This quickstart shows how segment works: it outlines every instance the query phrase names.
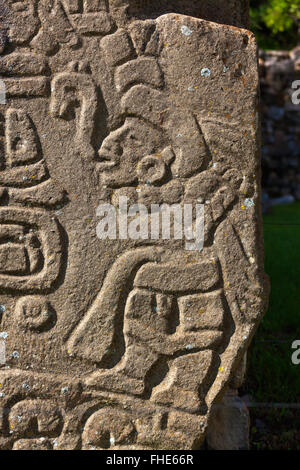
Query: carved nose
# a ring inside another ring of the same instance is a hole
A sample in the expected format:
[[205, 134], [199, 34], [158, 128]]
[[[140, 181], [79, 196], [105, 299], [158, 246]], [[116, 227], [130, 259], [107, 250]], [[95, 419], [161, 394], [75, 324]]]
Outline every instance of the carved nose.
[[102, 167], [105, 168], [110, 168], [118, 165], [119, 163], [120, 158], [122, 151], [121, 153], [121, 148], [118, 142], [106, 142], [108, 143], [102, 145], [98, 152], [99, 159]]

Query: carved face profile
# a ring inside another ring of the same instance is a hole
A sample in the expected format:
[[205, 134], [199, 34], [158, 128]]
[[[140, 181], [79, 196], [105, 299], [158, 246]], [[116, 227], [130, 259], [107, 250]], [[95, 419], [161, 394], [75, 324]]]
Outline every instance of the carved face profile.
[[141, 175], [143, 165], [142, 162], [144, 158], [154, 154], [160, 155], [162, 141], [162, 133], [139, 119], [135, 118], [127, 118], [122, 127], [110, 133], [108, 137], [104, 140], [98, 153], [100, 161], [98, 168], [102, 174], [104, 183], [113, 186], [123, 186], [132, 185], [138, 182]]

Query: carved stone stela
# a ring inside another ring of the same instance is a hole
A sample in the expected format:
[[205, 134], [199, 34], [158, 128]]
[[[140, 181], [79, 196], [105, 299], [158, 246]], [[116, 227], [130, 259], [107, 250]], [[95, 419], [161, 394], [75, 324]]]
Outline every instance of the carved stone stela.
[[[203, 442], [213, 406], [221, 398], [245, 352], [266, 307], [267, 286], [264, 273], [260, 210], [259, 136], [257, 48], [253, 34], [238, 27], [220, 24], [179, 13], [156, 15], [141, 14], [143, 2], [92, 0], [26, 0], [18, 2], [9, 0], [2, 7], [0, 77], [6, 87], [7, 103], [0, 108], [0, 340], [5, 343], [6, 362], [0, 365], [0, 449], [199, 449]], [[99, 219], [95, 211], [101, 202], [115, 204], [120, 196], [127, 196], [132, 203], [153, 204], [182, 204], [198, 201], [204, 204], [205, 237], [203, 250], [186, 251], [183, 240], [99, 240], [96, 229]]]

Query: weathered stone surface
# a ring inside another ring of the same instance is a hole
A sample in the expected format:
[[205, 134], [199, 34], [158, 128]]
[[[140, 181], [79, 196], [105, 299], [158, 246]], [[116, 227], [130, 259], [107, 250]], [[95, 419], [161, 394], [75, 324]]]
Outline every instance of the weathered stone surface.
[[[1, 448], [28, 449], [122, 449], [196, 449], [203, 441], [213, 405], [218, 402], [240, 363], [266, 307], [267, 285], [264, 273], [260, 210], [259, 138], [257, 50], [254, 37], [249, 31], [175, 13], [151, 19], [147, 9], [143, 20], [137, 1], [124, 8], [125, 2], [83, 2], [84, 10], [74, 1], [26, 1], [27, 9], [9, 0], [6, 28], [9, 34], [0, 60], [1, 78], [9, 90], [7, 105], [1, 105], [0, 234], [1, 341], [5, 341], [6, 362], [0, 370]], [[119, 196], [127, 196], [131, 203], [143, 203], [146, 209], [153, 203], [204, 203], [205, 224], [203, 249], [186, 250], [184, 239], [98, 239], [98, 218], [96, 210], [100, 203], [118, 204]]]

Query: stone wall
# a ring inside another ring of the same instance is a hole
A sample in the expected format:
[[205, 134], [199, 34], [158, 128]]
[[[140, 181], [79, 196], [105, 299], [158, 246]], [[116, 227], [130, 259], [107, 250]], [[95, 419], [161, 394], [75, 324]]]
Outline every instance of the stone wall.
[[[177, 13], [216, 22], [223, 24], [232, 25], [240, 27], [249, 27], [249, 0], [166, 0], [159, 1], [153, 0], [126, 0], [129, 6], [128, 13], [130, 17], [143, 19], [147, 18], [153, 18], [169, 12]], [[118, 5], [120, 2], [117, 0], [112, 0], [112, 4]]]
[[300, 200], [300, 105], [292, 103], [292, 93], [296, 92], [292, 87], [293, 82], [300, 79], [300, 47], [290, 51], [260, 51], [261, 94], [262, 108], [262, 133], [263, 145], [262, 149], [263, 187], [263, 206], [266, 211], [273, 203], [290, 202], [294, 200]]

